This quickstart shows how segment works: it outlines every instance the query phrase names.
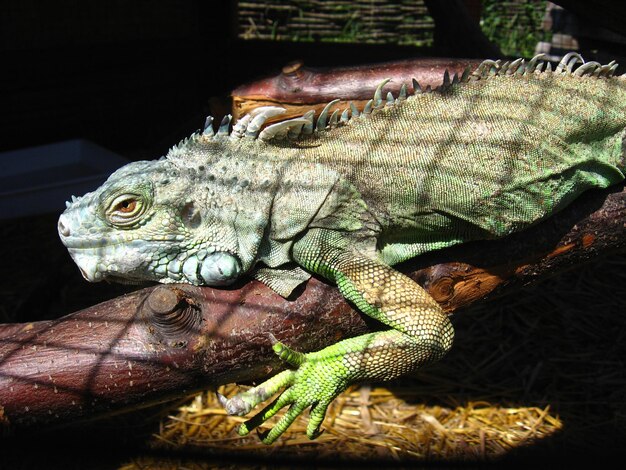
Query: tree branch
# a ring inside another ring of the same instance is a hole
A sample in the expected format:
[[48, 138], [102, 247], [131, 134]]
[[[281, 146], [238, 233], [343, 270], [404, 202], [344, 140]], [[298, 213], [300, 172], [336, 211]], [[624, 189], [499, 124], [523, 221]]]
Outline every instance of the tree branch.
[[360, 109], [372, 98], [377, 87], [382, 81], [388, 78], [393, 79], [385, 86], [385, 91], [390, 91], [397, 97], [402, 83], [407, 84], [409, 93], [413, 93], [412, 79], [415, 78], [424, 89], [428, 86], [434, 88], [442, 84], [444, 72], [447, 69], [452, 77], [455, 73], [461, 75], [467, 66], [474, 68], [481, 62], [479, 60], [440, 58], [422, 58], [418, 59], [330, 69], [305, 67], [300, 61], [285, 66], [279, 75], [262, 79], [236, 88], [231, 94], [233, 102], [233, 117], [238, 118], [261, 106], [280, 106], [286, 108], [286, 113], [275, 118], [274, 121], [297, 117], [314, 108], [318, 115], [330, 100], [338, 99], [341, 101], [332, 108], [343, 110], [352, 102]]

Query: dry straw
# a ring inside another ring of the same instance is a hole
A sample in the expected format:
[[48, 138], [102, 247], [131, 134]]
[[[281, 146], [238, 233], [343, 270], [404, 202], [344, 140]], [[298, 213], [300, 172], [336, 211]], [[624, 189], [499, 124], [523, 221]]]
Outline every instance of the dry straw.
[[[396, 387], [392, 391], [386, 388], [363, 386], [351, 388], [340, 396], [329, 409], [325, 424], [326, 432], [315, 441], [309, 441], [304, 434], [307, 422], [306, 415], [300, 417], [277, 445], [270, 450], [275, 457], [295, 457], [304, 459], [395, 460], [435, 458], [483, 458], [499, 455], [519, 446], [552, 434], [561, 428], [561, 422], [547, 407], [506, 407], [486, 402], [470, 402], [454, 407], [411, 403], [419, 398], [419, 387]], [[236, 428], [245, 418], [226, 416], [213, 394], [201, 394], [166, 420], [155, 438], [159, 444], [171, 448], [186, 446], [199, 447], [221, 453], [226, 451], [255, 453], [266, 455], [269, 449], [259, 441], [256, 435], [243, 438], [237, 437]], [[234, 387], [230, 386], [220, 391], [233, 394]]]

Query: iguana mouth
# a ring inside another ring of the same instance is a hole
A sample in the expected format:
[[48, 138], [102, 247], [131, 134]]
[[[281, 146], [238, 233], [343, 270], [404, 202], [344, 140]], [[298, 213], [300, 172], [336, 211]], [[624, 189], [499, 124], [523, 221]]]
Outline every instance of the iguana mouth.
[[110, 283], [114, 283], [130, 285], [139, 285], [148, 283], [149, 281], [138, 277], [134, 278], [127, 274], [124, 277], [108, 273], [104, 273], [97, 268], [97, 263], [80, 264], [78, 260], [75, 259], [75, 261], [83, 278], [89, 282], [99, 282], [104, 281]]
[[[107, 247], [117, 246], [140, 241], [130, 239], [115, 237], [117, 238], [109, 238], [101, 236], [94, 238], [64, 236], [59, 230], [60, 237], [62, 242], [66, 248], [76, 251], [81, 250], [92, 250]], [[152, 238], [145, 242], [159, 242], [168, 243], [180, 242], [174, 234], [160, 238]]]

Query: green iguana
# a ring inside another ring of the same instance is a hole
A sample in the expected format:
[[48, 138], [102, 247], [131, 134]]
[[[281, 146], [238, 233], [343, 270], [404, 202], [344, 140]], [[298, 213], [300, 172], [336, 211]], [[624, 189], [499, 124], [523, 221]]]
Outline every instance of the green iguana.
[[99, 189], [69, 202], [58, 223], [59, 234], [86, 279], [176, 282], [216, 286], [227, 285], [246, 273], [286, 297], [313, 272], [337, 284], [342, 294], [362, 312], [387, 325], [389, 329], [347, 339], [316, 352], [301, 354], [273, 339], [275, 352], [290, 366], [266, 382], [222, 402], [229, 413], [242, 415], [286, 387], [276, 400], [240, 427], [242, 436], [289, 404], [289, 410], [262, 439], [271, 444], [306, 408], [311, 408], [307, 436], [317, 437], [329, 403], [353, 381], [390, 380], [443, 357], [453, 343], [453, 327], [441, 308], [418, 284], [389, 266], [423, 253], [472, 240], [501, 237], [523, 229], [557, 212], [590, 187], [605, 187], [624, 180], [623, 136], [626, 125], [626, 78], [615, 76], [616, 64], [585, 63], [577, 53], [567, 54], [554, 70], [538, 56], [529, 61], [484, 61], [476, 71], [444, 78], [441, 88], [423, 90], [413, 81], [414, 94], [408, 97], [405, 85], [396, 100], [389, 94], [383, 99], [381, 83], [372, 99], [360, 113], [355, 107], [329, 116], [330, 103], [315, 121], [312, 113], [263, 128], [264, 120], [281, 112], [281, 108], [261, 107], [237, 122], [230, 132], [230, 117], [225, 118], [215, 135], [210, 117], [205, 127], [155, 161], [134, 162], [116, 171]]

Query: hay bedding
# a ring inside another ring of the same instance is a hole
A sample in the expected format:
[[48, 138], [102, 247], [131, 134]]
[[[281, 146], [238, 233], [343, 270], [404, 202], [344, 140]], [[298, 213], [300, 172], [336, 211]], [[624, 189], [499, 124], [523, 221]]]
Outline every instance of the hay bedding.
[[261, 445], [255, 435], [240, 439], [234, 431], [243, 418], [227, 418], [212, 395], [199, 395], [189, 404], [163, 422], [159, 434], [155, 435], [155, 445], [173, 448], [184, 446], [202, 447], [215, 452], [232, 451], [274, 455], [280, 457], [327, 460], [360, 460], [452, 459], [484, 458], [500, 455], [513, 448], [551, 434], [561, 428], [561, 421], [549, 412], [549, 407], [505, 407], [485, 402], [471, 402], [454, 407], [411, 403], [419, 392], [410, 388], [396, 388], [392, 391], [385, 388], [353, 387], [340, 396], [330, 409], [325, 424], [326, 432], [315, 441], [309, 441], [304, 434], [306, 427], [306, 416], [299, 418], [275, 449]]

